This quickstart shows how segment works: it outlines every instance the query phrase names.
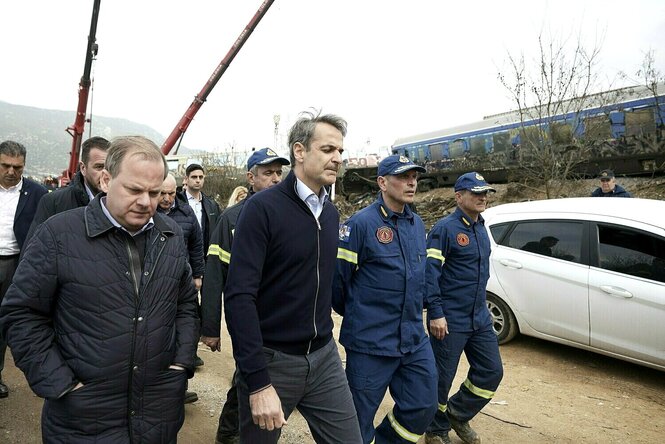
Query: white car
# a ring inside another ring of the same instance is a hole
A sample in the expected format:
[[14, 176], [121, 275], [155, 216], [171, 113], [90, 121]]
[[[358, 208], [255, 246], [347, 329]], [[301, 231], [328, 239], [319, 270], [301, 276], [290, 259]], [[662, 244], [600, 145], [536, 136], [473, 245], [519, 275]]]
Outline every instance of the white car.
[[505, 343], [519, 333], [597, 352], [665, 371], [665, 202], [646, 199], [622, 198], [569, 198], [507, 204], [489, 208], [483, 214], [491, 238], [490, 277], [487, 289], [487, 302], [500, 343]]

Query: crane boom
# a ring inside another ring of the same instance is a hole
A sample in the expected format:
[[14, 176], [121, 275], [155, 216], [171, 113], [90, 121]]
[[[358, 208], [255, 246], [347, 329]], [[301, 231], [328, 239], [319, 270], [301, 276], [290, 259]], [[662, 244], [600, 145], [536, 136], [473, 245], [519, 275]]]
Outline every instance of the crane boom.
[[63, 177], [67, 182], [71, 180], [77, 171], [79, 159], [79, 155], [86, 118], [86, 112], [89, 93], [91, 82], [91, 70], [93, 60], [97, 53], [96, 34], [100, 5], [100, 0], [94, 0], [91, 22], [86, 51], [86, 56], [83, 75], [80, 80], [78, 92], [78, 105], [74, 124], [66, 129], [66, 130], [73, 138], [69, 164], [67, 170], [63, 173]]
[[213, 72], [199, 94], [195, 96], [194, 100], [171, 133], [164, 142], [161, 149], [165, 155], [169, 153], [179, 138], [183, 136], [194, 117], [232, 61], [235, 57], [272, 4], [275, 0], [264, 0], [263, 2], [249, 23], [241, 33], [223, 59]]

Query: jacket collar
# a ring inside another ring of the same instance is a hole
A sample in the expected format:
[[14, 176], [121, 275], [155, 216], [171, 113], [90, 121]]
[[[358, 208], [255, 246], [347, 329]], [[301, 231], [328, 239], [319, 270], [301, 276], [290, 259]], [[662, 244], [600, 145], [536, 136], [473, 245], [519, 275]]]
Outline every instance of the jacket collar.
[[[99, 193], [89, 205], [85, 207], [84, 214], [84, 220], [88, 237], [97, 237], [114, 229], [115, 227], [103, 212], [101, 205], [101, 198], [105, 196], [105, 193]], [[175, 232], [169, 227], [162, 214], [156, 213], [153, 216], [154, 226], [158, 231], [166, 235], [173, 235]]]
[[462, 210], [458, 206], [453, 214], [455, 218], [460, 220], [467, 229], [471, 229], [475, 224], [479, 224], [484, 225], [484, 219], [482, 215], [483, 214], [479, 214], [478, 219], [475, 223], [472, 218], [471, 218]]
[[375, 203], [377, 207], [377, 210], [384, 221], [388, 222], [394, 218], [403, 218], [408, 220], [412, 220], [414, 216], [413, 212], [408, 204], [405, 204], [404, 211], [403, 213], [395, 213], [385, 204], [382, 195], [379, 191], [377, 199]]

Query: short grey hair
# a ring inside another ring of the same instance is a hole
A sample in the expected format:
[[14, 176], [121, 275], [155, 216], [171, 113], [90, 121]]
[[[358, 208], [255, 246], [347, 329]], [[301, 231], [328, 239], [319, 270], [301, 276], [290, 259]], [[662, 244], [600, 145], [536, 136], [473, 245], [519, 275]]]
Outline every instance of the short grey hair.
[[306, 151], [310, 151], [310, 143], [318, 123], [325, 123], [331, 125], [341, 132], [342, 136], [345, 137], [347, 132], [347, 122], [342, 118], [333, 114], [327, 114], [321, 115], [320, 112], [305, 111], [300, 113], [300, 117], [291, 128], [289, 132], [288, 141], [290, 152], [290, 157], [291, 165], [295, 165], [294, 145], [299, 142], [304, 146]]
[[10, 157], [23, 157], [24, 161], [26, 157], [26, 150], [25, 146], [20, 143], [13, 141], [7, 140], [0, 143], [0, 155], [4, 154]]
[[165, 157], [158, 146], [154, 142], [143, 136], [124, 136], [114, 138], [110, 143], [105, 163], [105, 169], [110, 173], [111, 177], [115, 177], [119, 174], [122, 161], [126, 156], [138, 156], [141, 160], [156, 161], [161, 161], [164, 166], [164, 174], [163, 179], [165, 179], [168, 173], [168, 166]]

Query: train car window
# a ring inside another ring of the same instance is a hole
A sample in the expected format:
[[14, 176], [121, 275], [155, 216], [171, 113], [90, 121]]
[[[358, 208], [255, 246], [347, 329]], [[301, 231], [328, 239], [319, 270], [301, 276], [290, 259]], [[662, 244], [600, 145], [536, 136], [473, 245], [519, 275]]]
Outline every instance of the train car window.
[[653, 110], [648, 109], [633, 111], [625, 113], [626, 125], [626, 136], [641, 136], [655, 132], [655, 119]]
[[602, 140], [611, 138], [611, 126], [610, 122], [609, 117], [605, 115], [598, 116], [588, 117], [584, 120], [585, 130], [585, 138], [588, 140]]
[[522, 148], [539, 148], [542, 140], [541, 129], [535, 126], [530, 126], [528, 127], [523, 127], [520, 131], [520, 143]]
[[572, 127], [569, 123], [555, 122], [550, 125], [550, 132], [552, 139], [555, 144], [570, 144], [573, 139], [573, 131]]
[[429, 149], [431, 160], [434, 161], [442, 160], [444, 156], [443, 148], [444, 149], [442, 142], [437, 144], [435, 144], [429, 145]]
[[469, 153], [473, 155], [482, 155], [486, 154], [485, 140], [485, 136], [477, 136], [470, 139], [470, 148]]
[[416, 162], [420, 162], [420, 163], [429, 161], [430, 160], [428, 155], [427, 150], [425, 147], [419, 147], [418, 150], [416, 159], [413, 160]]
[[661, 282], [665, 282], [665, 239], [645, 232], [618, 226], [612, 226], [598, 225], [599, 253], [600, 267], [604, 269]]
[[449, 143], [449, 158], [456, 158], [463, 157], [465, 153], [465, 141], [461, 138]]
[[493, 152], [506, 152], [511, 145], [510, 142], [510, 134], [507, 132], [503, 132], [501, 133], [497, 133], [493, 135]]

